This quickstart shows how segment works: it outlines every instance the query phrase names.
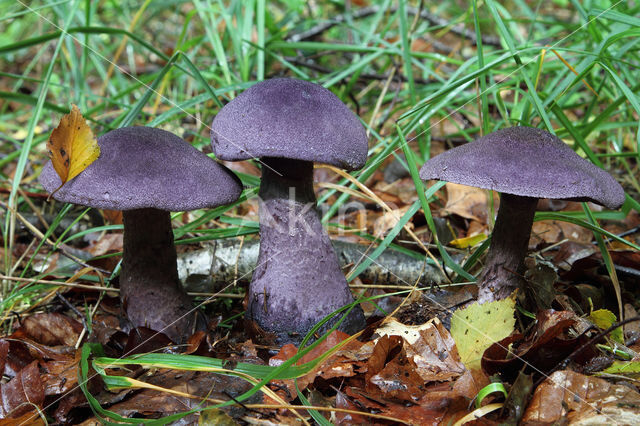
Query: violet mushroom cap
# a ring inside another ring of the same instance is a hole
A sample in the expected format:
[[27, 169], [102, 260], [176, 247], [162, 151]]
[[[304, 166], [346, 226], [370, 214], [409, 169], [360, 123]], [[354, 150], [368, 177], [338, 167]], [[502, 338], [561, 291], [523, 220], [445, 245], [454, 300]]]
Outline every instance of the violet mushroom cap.
[[[313, 187], [313, 161], [351, 170], [363, 167], [367, 157], [368, 143], [366, 133], [358, 117], [331, 92], [319, 85], [295, 79], [278, 78], [261, 82], [248, 89], [222, 108], [213, 121], [211, 135], [213, 149], [219, 159], [234, 161], [260, 157], [263, 163], [260, 193], [260, 253], [250, 286], [247, 319], [256, 323], [263, 330], [275, 334], [279, 343], [291, 342], [298, 343], [311, 327], [328, 314], [353, 301], [349, 288], [316, 209], [316, 199]], [[360, 307], [355, 306], [339, 328], [351, 334], [364, 326], [364, 316]], [[336, 316], [324, 329], [334, 324], [341, 316]]]
[[[81, 173], [58, 190], [53, 196], [56, 200], [102, 209], [123, 210], [124, 244], [122, 268], [120, 279], [121, 298], [129, 319], [134, 326], [146, 326], [165, 333], [176, 342], [184, 341], [195, 322], [195, 313], [190, 299], [182, 289], [177, 274], [176, 255], [169, 212], [213, 207], [230, 203], [238, 199], [242, 189], [239, 179], [230, 171], [170, 132], [150, 127], [127, 127], [111, 131], [98, 138], [101, 155]], [[42, 169], [39, 180], [43, 187], [50, 193], [58, 188], [61, 182], [50, 161]]]
[[523, 271], [523, 265], [538, 197], [543, 198], [593, 202], [615, 210], [625, 202], [625, 193], [619, 183], [608, 173], [579, 156], [568, 146], [555, 136], [544, 130], [528, 127], [512, 127], [491, 133], [475, 141], [447, 151], [427, 161], [420, 170], [420, 177], [424, 180], [434, 179], [501, 192], [501, 202], [484, 271], [478, 280], [479, 290], [478, 301], [483, 302], [506, 298], [516, 287], [525, 285], [519, 277]]

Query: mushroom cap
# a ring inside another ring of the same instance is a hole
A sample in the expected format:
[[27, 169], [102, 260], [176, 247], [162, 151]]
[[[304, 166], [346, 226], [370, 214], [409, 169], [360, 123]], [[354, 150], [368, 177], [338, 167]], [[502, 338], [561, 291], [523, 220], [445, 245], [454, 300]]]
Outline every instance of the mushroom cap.
[[[127, 127], [111, 131], [98, 138], [100, 156], [81, 173], [63, 186], [53, 196], [56, 200], [103, 209], [128, 210], [144, 208], [154, 208], [170, 211], [184, 211], [221, 205], [233, 202], [240, 196], [242, 186], [238, 178], [226, 168], [196, 149], [179, 137], [167, 131], [148, 127]], [[38, 180], [50, 194], [61, 185], [60, 179], [49, 160], [45, 165]]]
[[615, 210], [625, 202], [625, 193], [619, 183], [605, 171], [577, 155], [572, 149], [555, 136], [544, 130], [528, 127], [513, 127], [493, 132], [475, 141], [447, 151], [427, 161], [420, 170], [420, 177], [424, 180], [434, 179], [487, 189], [510, 194], [531, 197], [595, 202]]
[[255, 84], [224, 106], [213, 120], [211, 133], [212, 147], [217, 157], [224, 160], [234, 161], [260, 157], [273, 157], [324, 163], [349, 170], [354, 170], [363, 167], [367, 159], [368, 144], [365, 130], [358, 117], [330, 91], [317, 84], [294, 79], [276, 78]]

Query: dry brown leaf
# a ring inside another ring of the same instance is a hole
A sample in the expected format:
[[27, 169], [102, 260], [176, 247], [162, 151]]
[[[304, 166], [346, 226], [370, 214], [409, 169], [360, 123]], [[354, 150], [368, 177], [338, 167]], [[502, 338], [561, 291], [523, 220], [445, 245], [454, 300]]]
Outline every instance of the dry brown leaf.
[[33, 361], [7, 383], [0, 386], [0, 418], [2, 419], [18, 417], [33, 410], [35, 406], [42, 407], [45, 398], [44, 387], [41, 379], [37, 361]]
[[530, 248], [534, 248], [543, 242], [549, 244], [553, 244], [559, 242], [562, 238], [562, 229], [556, 221], [538, 221], [533, 223], [529, 245]]
[[384, 199], [385, 196], [392, 195], [405, 204], [411, 204], [418, 198], [413, 181], [410, 177], [406, 177], [397, 180], [391, 183], [388, 183], [383, 180], [375, 184], [373, 188], [376, 195]]
[[22, 425], [35, 426], [45, 426], [46, 424], [42, 417], [45, 413], [39, 413], [35, 410], [28, 412], [23, 414], [19, 416], [6, 419], [0, 419], [0, 426], [13, 426], [17, 425], [24, 426]]
[[6, 364], [10, 346], [9, 342], [3, 339], [4, 340], [0, 340], [0, 376], [4, 374], [5, 370], [5, 366]]
[[[384, 212], [380, 217], [375, 220], [373, 230], [374, 230], [373, 235], [379, 237], [383, 236], [397, 224], [402, 217], [408, 210], [412, 206], [405, 206], [405, 207]], [[410, 222], [406, 225], [411, 229], [413, 229], [413, 223]]]
[[566, 238], [573, 242], [589, 244], [593, 238], [592, 231], [580, 226], [565, 222], [549, 220], [534, 222], [532, 227], [531, 240], [529, 246], [534, 247], [543, 242], [550, 244], [556, 243]]
[[[482, 359], [482, 369], [487, 375], [500, 374], [505, 381], [513, 380], [523, 368], [525, 372], [531, 371], [544, 373], [554, 368], [568, 356], [578, 347], [585, 343], [590, 338], [580, 333], [585, 328], [584, 321], [573, 312], [565, 311], [544, 310], [537, 313], [535, 326], [528, 331], [526, 339], [522, 334], [514, 334], [490, 346], [484, 353]], [[574, 361], [582, 365], [596, 355], [592, 348], [582, 352]], [[579, 333], [579, 337], [574, 337], [575, 332]]]
[[367, 363], [367, 370], [365, 376], [366, 388], [369, 395], [375, 397], [380, 392], [379, 397], [386, 399], [399, 400], [415, 403], [424, 392], [424, 381], [416, 372], [416, 365], [407, 355], [403, 348], [404, 342], [402, 337], [395, 335], [384, 335], [377, 340], [372, 354]]
[[[353, 377], [356, 373], [356, 367], [361, 364], [354, 360], [354, 355], [363, 344], [355, 340], [349, 343], [321, 363], [303, 377], [298, 378], [298, 386], [300, 390], [304, 390], [314, 381], [316, 377], [321, 377], [326, 380], [337, 377]], [[337, 345], [350, 336], [346, 333], [336, 330], [329, 335], [325, 340], [300, 359], [297, 364], [299, 365], [311, 361]], [[278, 354], [269, 360], [269, 366], [277, 366], [294, 356], [297, 352], [297, 348], [291, 344], [286, 344], [281, 349]], [[279, 393], [280, 396], [287, 400], [294, 398], [296, 394], [294, 380], [284, 380], [282, 381], [274, 381], [277, 385], [286, 387], [289, 393]]]
[[[147, 416], [153, 418], [174, 414], [201, 406], [210, 405], [214, 402], [204, 400], [207, 398], [221, 400], [228, 400], [232, 397], [236, 397], [252, 388], [251, 384], [241, 378], [207, 372], [181, 371], [164, 369], [154, 370], [150, 376], [145, 377], [145, 382], [174, 392], [193, 396], [190, 397], [152, 389], [144, 389], [134, 393], [123, 401], [111, 406], [110, 410], [126, 417], [137, 415]], [[234, 415], [242, 416], [245, 411], [242, 407], [229, 408], [224, 408]], [[262, 402], [262, 394], [259, 392], [245, 402], [249, 404]], [[197, 420], [197, 416], [187, 416], [187, 424]]]
[[486, 190], [463, 185], [451, 183], [447, 183], [445, 186], [447, 193], [447, 202], [442, 213], [451, 214], [455, 214], [465, 218], [483, 223], [487, 223], [487, 211], [488, 199]]
[[51, 346], [61, 345], [68, 346], [75, 346], [83, 327], [79, 322], [67, 316], [57, 313], [39, 313], [28, 317], [23, 320], [21, 328], [27, 336], [35, 341], [44, 345]]
[[109, 234], [103, 235], [100, 239], [96, 241], [89, 247], [88, 251], [95, 257], [104, 255], [108, 253], [121, 252], [123, 248], [123, 234], [117, 234]]
[[420, 337], [413, 343], [406, 346], [407, 355], [417, 364], [417, 372], [425, 382], [434, 381], [446, 381], [455, 379], [462, 375], [466, 370], [465, 366], [461, 361], [453, 339], [450, 334], [444, 327], [440, 321], [436, 318], [424, 329], [420, 331]]
[[[365, 415], [360, 416], [356, 414], [340, 412], [336, 412], [336, 425], [342, 425], [369, 424], [369, 418]], [[352, 410], [356, 411], [360, 411], [360, 407], [356, 406], [347, 395], [342, 392], [338, 391], [336, 397], [335, 405], [337, 409], [338, 408]]]
[[640, 424], [640, 394], [629, 386], [612, 384], [603, 379], [582, 375], [572, 371], [556, 371], [537, 388], [522, 420], [522, 424], [549, 424], [568, 421], [572, 424]]
[[469, 223], [467, 230], [466, 237], [470, 237], [483, 233], [489, 235], [487, 223], [483, 223], [473, 220], [472, 219]]
[[441, 322], [436, 318], [424, 324], [415, 326], [409, 326], [390, 318], [383, 323], [375, 332], [381, 335], [401, 335], [404, 339], [407, 356], [411, 358], [417, 367], [417, 372], [425, 382], [436, 381], [446, 381], [451, 380], [463, 374], [466, 369], [461, 361], [453, 339], [448, 331], [443, 327]]
[[[402, 350], [392, 359], [376, 374], [370, 377], [369, 382], [377, 387], [381, 392], [381, 396], [386, 399], [406, 401], [406, 402], [415, 403], [424, 395], [425, 391], [424, 381], [416, 372], [417, 367], [413, 361], [409, 358], [404, 350]], [[370, 394], [376, 395], [368, 387]]]
[[384, 368], [385, 364], [396, 356], [402, 350], [403, 342], [402, 337], [395, 335], [384, 335], [377, 340], [377, 341], [372, 354], [367, 363], [367, 370], [366, 379], [368, 382], [370, 378]]
[[57, 360], [46, 362], [42, 366], [46, 372], [41, 376], [45, 389], [45, 395], [47, 396], [63, 394], [75, 388], [78, 382], [78, 378], [79, 374], [78, 369], [81, 353], [80, 351], [76, 351], [76, 358], [70, 357], [66, 360]]
[[123, 212], [120, 210], [113, 210], [103, 209], [101, 211], [105, 221], [111, 224], [123, 224]]
[[564, 238], [568, 239], [575, 242], [589, 244], [593, 239], [593, 232], [590, 230], [584, 227], [570, 223], [559, 221], [558, 224], [562, 230]]

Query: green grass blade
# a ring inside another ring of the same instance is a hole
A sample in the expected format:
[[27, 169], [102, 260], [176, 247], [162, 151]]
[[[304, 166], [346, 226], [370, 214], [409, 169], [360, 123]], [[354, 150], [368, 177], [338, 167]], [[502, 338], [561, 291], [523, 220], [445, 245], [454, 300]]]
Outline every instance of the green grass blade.
[[635, 250], [640, 251], [640, 246], [637, 245], [606, 230], [596, 225], [581, 219], [561, 213], [555, 212], [536, 212], [534, 221], [551, 220], [562, 221], [574, 224], [590, 230], [623, 244]]
[[497, 25], [499, 32], [509, 48], [514, 60], [518, 66], [518, 70], [524, 81], [528, 89], [527, 94], [530, 98], [549, 132], [554, 133], [554, 129], [544, 107], [542, 102], [537, 93], [536, 89], [528, 75], [521, 60], [517, 49], [516, 49], [512, 34], [505, 25], [503, 20], [497, 10], [494, 0], [486, 0], [486, 3]]
[[257, 7], [256, 18], [257, 46], [257, 80], [262, 81], [265, 76], [265, 13], [265, 4], [266, 0], [257, 0], [256, 7]]
[[[422, 181], [419, 176], [418, 170], [414, 161], [408, 160], [409, 170], [418, 194], [419, 200], [426, 218], [429, 227], [432, 233], [433, 239], [446, 266], [450, 267], [454, 272], [469, 281], [476, 281], [476, 278], [460, 267], [450, 256], [439, 241], [437, 235], [435, 225], [427, 199]], [[405, 155], [405, 158], [409, 159], [413, 158], [414, 154], [409, 148], [403, 133], [400, 127], [396, 125], [397, 131], [401, 139], [401, 146]]]
[[[69, 34], [64, 30], [69, 27], [72, 21], [73, 16], [79, 5], [79, 1], [77, 0], [70, 5], [70, 12], [63, 26], [63, 30], [59, 31], [58, 41], [49, 64], [46, 71], [43, 83], [39, 88], [38, 101], [30, 117], [26, 137], [21, 150], [16, 167], [7, 204], [12, 212], [17, 210], [17, 198], [18, 190], [25, 172], [25, 168], [35, 132], [35, 128], [40, 120], [43, 107], [48, 91], [49, 80], [51, 80], [57, 57], [60, 53], [64, 39]], [[5, 273], [8, 273], [11, 266], [10, 255], [13, 249], [12, 246], [15, 233], [15, 228], [16, 218], [15, 214], [9, 212], [5, 217], [5, 225], [3, 231], [5, 255]]]
[[398, 12], [401, 36], [404, 68], [404, 71], [408, 81], [410, 102], [413, 104], [415, 103], [415, 86], [412, 66], [411, 49], [409, 37], [410, 37], [406, 11], [406, 0], [399, 0], [399, 8]]
[[[615, 291], [618, 304], [620, 320], [623, 320], [624, 312], [622, 302], [621, 290], [616, 271], [610, 254], [607, 249], [601, 234], [597, 232], [594, 232], [594, 236], [610, 277]], [[598, 227], [597, 221], [593, 215], [587, 203], [581, 203], [584, 211], [588, 217], [589, 223], [595, 227]]]

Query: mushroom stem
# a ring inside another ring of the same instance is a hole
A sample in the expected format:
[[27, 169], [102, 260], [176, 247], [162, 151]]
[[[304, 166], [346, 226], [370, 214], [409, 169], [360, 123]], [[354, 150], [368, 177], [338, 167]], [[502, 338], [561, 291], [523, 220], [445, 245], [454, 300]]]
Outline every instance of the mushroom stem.
[[176, 254], [169, 212], [152, 208], [123, 211], [124, 233], [122, 270], [120, 276], [120, 295], [128, 318], [135, 327], [144, 326], [164, 333], [176, 342], [184, 341], [192, 329], [195, 319], [191, 300], [182, 288], [178, 278]]
[[[316, 207], [316, 199], [313, 187], [313, 162], [268, 158], [263, 160], [259, 205], [261, 243], [257, 265], [250, 285], [247, 318], [256, 322], [260, 328], [276, 335], [278, 343], [294, 342], [298, 344], [311, 327], [328, 314], [353, 301], [350, 291], [326, 232], [323, 228]], [[365, 325], [362, 309], [356, 305], [338, 328], [349, 333], [354, 333]], [[324, 327], [330, 328], [341, 316], [337, 316]]]
[[483, 273], [478, 281], [479, 289], [478, 302], [482, 303], [506, 298], [519, 287], [523, 287], [525, 283], [522, 277], [524, 270], [524, 258], [526, 254], [538, 198], [533, 198], [502, 193], [499, 210], [492, 235], [491, 245], [487, 258]]

